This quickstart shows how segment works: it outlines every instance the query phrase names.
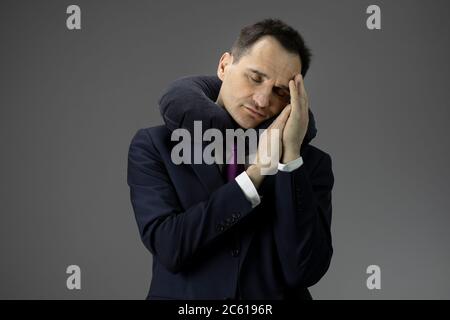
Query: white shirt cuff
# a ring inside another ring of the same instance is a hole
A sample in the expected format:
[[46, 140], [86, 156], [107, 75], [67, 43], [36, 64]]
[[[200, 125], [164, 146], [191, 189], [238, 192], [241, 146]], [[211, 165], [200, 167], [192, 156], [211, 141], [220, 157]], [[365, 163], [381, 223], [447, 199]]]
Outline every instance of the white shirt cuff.
[[303, 163], [302, 157], [300, 155], [300, 157], [285, 164], [279, 163], [278, 164], [278, 170], [280, 171], [287, 172], [291, 172], [295, 170], [300, 167]]
[[235, 179], [239, 186], [242, 190], [246, 198], [251, 202], [252, 208], [253, 208], [260, 204], [261, 200], [259, 195], [253, 183], [245, 171], [238, 175]]

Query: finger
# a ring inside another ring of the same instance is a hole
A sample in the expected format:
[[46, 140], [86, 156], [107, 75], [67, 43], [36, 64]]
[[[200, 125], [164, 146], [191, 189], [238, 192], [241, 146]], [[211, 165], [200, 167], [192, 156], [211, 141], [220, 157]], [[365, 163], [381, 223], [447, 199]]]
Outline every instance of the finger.
[[292, 110], [290, 105], [288, 105], [281, 113], [278, 117], [276, 125], [271, 129], [276, 129], [280, 131], [280, 139], [281, 137], [281, 133], [286, 125], [287, 121], [288, 120]]
[[295, 77], [294, 80], [290, 80], [289, 83], [290, 96], [291, 104], [292, 108], [295, 109], [298, 107], [298, 91], [295, 79], [298, 77]]
[[[280, 132], [283, 132], [284, 128], [286, 125], [288, 118], [289, 120], [290, 112], [285, 112], [287, 113], [283, 115], [282, 122], [280, 124], [279, 128]], [[280, 137], [281, 139], [281, 135], [280, 133]]]
[[291, 105], [287, 105], [278, 116], [273, 123], [273, 128], [279, 128], [283, 126], [283, 127], [289, 116], [291, 111]]
[[280, 120], [280, 129], [284, 129], [285, 126], [290, 115], [292, 111], [292, 109], [291, 105], [288, 105], [283, 111], [285, 112], [281, 114], [283, 115], [282, 116]]
[[283, 122], [286, 115], [286, 112], [288, 117], [291, 109], [291, 106], [289, 105], [287, 105], [274, 120], [267, 129], [271, 129], [275, 127], [275, 126], [279, 126], [281, 122]]
[[301, 103], [302, 103], [302, 107], [308, 108], [308, 96], [306, 90], [304, 86], [304, 80], [302, 76], [300, 74], [298, 82], [300, 84], [298, 85], [299, 91], [299, 95]]

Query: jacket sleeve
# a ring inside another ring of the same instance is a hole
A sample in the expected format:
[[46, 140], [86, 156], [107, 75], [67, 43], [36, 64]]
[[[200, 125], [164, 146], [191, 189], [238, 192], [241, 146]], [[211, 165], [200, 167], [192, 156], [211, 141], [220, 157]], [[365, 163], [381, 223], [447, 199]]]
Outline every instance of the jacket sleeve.
[[215, 102], [219, 93], [222, 83], [217, 76], [186, 76], [173, 81], [164, 92], [159, 100], [159, 109], [167, 128], [172, 131], [178, 128], [184, 128], [192, 132], [194, 129], [194, 121], [201, 121], [203, 129], [213, 128], [218, 129], [224, 132], [228, 128], [233, 128], [233, 121], [231, 117], [224, 108], [219, 108]]
[[166, 168], [159, 154], [152, 141], [151, 136], [144, 128], [136, 133], [130, 145], [128, 159], [128, 174], [127, 181], [130, 188], [131, 201], [142, 241], [146, 247], [160, 262], [168, 270], [174, 273], [180, 272], [203, 248], [214, 245], [214, 240], [226, 232], [228, 228], [237, 223], [251, 211], [251, 204], [246, 198], [236, 181], [232, 181], [222, 186], [210, 194], [208, 199], [200, 202], [185, 210], [180, 205], [177, 195]]
[[331, 194], [334, 182], [330, 156], [325, 153], [310, 176], [304, 164], [292, 172], [283, 172], [279, 171], [276, 175], [276, 214], [274, 226], [274, 235], [284, 278], [289, 287], [309, 287], [318, 282], [328, 269], [333, 251], [330, 227], [332, 211]]

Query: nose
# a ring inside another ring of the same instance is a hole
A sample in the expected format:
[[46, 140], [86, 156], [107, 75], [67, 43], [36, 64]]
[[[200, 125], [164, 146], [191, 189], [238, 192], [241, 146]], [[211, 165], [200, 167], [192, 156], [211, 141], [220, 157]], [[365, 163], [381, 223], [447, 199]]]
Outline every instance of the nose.
[[271, 88], [268, 86], [260, 86], [254, 94], [253, 99], [255, 103], [256, 107], [264, 108], [269, 106], [270, 96], [271, 92]]

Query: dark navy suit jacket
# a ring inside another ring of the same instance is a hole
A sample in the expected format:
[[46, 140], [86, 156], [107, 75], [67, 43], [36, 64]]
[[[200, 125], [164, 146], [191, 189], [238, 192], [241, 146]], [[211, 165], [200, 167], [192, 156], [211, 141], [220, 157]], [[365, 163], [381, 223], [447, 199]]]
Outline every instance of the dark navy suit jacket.
[[187, 164], [175, 165], [171, 160], [172, 147], [179, 142], [171, 141], [171, 131], [177, 127], [189, 127], [190, 117], [195, 119], [198, 105], [205, 109], [196, 115], [202, 120], [209, 115], [208, 108], [220, 108], [212, 102], [220, 87], [220, 81], [214, 77], [195, 77], [180, 79], [172, 85], [160, 101], [165, 125], [139, 130], [133, 138], [129, 149], [128, 168], [128, 180], [132, 204], [142, 241], [153, 256], [153, 274], [147, 299], [311, 299], [308, 288], [318, 282], [328, 270], [333, 251], [330, 228], [332, 210], [331, 193], [334, 182], [331, 159], [328, 154], [309, 144], [310, 137], [315, 135], [314, 120], [310, 112], [310, 126], [301, 149], [304, 164], [292, 172], [278, 172], [271, 176], [266, 176], [258, 191], [262, 198], [261, 203], [253, 209], [236, 181], [226, 183], [216, 164]]

